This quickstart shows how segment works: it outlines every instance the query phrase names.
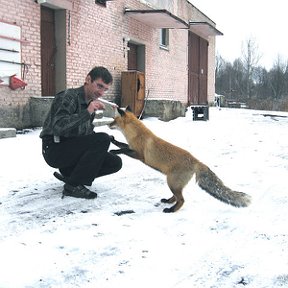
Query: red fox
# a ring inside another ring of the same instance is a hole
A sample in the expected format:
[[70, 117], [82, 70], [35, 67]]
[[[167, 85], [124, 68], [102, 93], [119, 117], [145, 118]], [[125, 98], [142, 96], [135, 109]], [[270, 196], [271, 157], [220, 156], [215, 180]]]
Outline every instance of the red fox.
[[181, 208], [184, 203], [184, 199], [182, 193], [183, 189], [195, 173], [196, 175], [196, 181], [200, 187], [211, 195], [219, 200], [236, 207], [247, 207], [250, 203], [250, 196], [244, 193], [234, 191], [224, 185], [222, 181], [204, 164], [191, 155], [189, 152], [170, 143], [158, 137], [151, 131], [126, 108], [125, 111], [117, 107], [113, 123], [110, 124], [110, 128], [119, 128], [127, 140], [128, 144], [116, 141], [112, 136], [112, 142], [121, 149], [110, 151], [116, 154], [125, 154], [141, 161], [147, 165], [161, 172], [167, 176], [167, 183], [173, 195], [170, 199], [160, 199], [164, 203], [172, 203], [176, 202], [172, 207], [163, 209], [164, 213], [175, 212]]

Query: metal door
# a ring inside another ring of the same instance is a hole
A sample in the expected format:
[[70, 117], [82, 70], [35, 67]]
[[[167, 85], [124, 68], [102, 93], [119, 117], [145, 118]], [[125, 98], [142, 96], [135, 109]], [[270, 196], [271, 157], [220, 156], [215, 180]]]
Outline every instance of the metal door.
[[204, 39], [193, 33], [189, 31], [188, 38], [188, 100], [189, 104], [197, 105], [200, 104], [208, 104], [207, 89], [207, 81], [208, 59], [208, 42]]
[[198, 37], [200, 38], [199, 45], [200, 56], [199, 59], [199, 104], [208, 104], [207, 86], [208, 70], [208, 42], [202, 38]]
[[42, 96], [51, 96], [55, 95], [55, 56], [56, 52], [55, 33], [55, 19], [54, 10], [41, 6], [41, 80]]

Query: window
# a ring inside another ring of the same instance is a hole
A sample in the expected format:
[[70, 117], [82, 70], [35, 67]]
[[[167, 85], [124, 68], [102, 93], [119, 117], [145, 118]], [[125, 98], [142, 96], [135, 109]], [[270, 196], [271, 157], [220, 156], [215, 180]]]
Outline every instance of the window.
[[106, 7], [106, 2], [109, 1], [113, 1], [111, 0], [95, 0], [95, 4], [98, 4], [103, 6]]
[[95, 0], [95, 3], [98, 4], [102, 5], [106, 7], [106, 0]]
[[169, 29], [165, 28], [164, 28], [160, 30], [160, 47], [168, 49], [169, 47]]

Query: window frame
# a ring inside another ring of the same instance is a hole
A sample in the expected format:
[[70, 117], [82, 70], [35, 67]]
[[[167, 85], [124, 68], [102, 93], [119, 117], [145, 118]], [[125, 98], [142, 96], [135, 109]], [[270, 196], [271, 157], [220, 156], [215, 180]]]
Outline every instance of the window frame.
[[160, 31], [160, 39], [159, 43], [161, 49], [162, 48], [166, 50], [169, 50], [169, 29], [167, 28], [161, 28]]

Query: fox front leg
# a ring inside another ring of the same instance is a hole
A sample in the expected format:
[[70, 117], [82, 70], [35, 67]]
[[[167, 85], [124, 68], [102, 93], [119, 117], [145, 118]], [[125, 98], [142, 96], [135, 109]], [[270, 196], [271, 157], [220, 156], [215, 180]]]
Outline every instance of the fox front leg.
[[112, 150], [108, 151], [113, 154], [123, 154], [128, 156], [134, 159], [141, 160], [142, 162], [142, 158], [138, 155], [138, 153], [130, 148], [128, 144], [121, 142], [117, 141], [113, 136], [110, 136], [111, 143], [112, 143], [121, 149]]
[[110, 150], [109, 152], [116, 155], [119, 154], [123, 154], [128, 156], [134, 159], [140, 160], [139, 156], [138, 156], [137, 152], [136, 152], [133, 150], [129, 148], [120, 148], [122, 149]]
[[117, 146], [117, 147], [122, 149], [123, 148], [127, 148], [128, 150], [129, 146], [127, 143], [120, 142], [115, 139], [114, 136], [110, 136], [110, 139], [111, 143], [112, 143]]

